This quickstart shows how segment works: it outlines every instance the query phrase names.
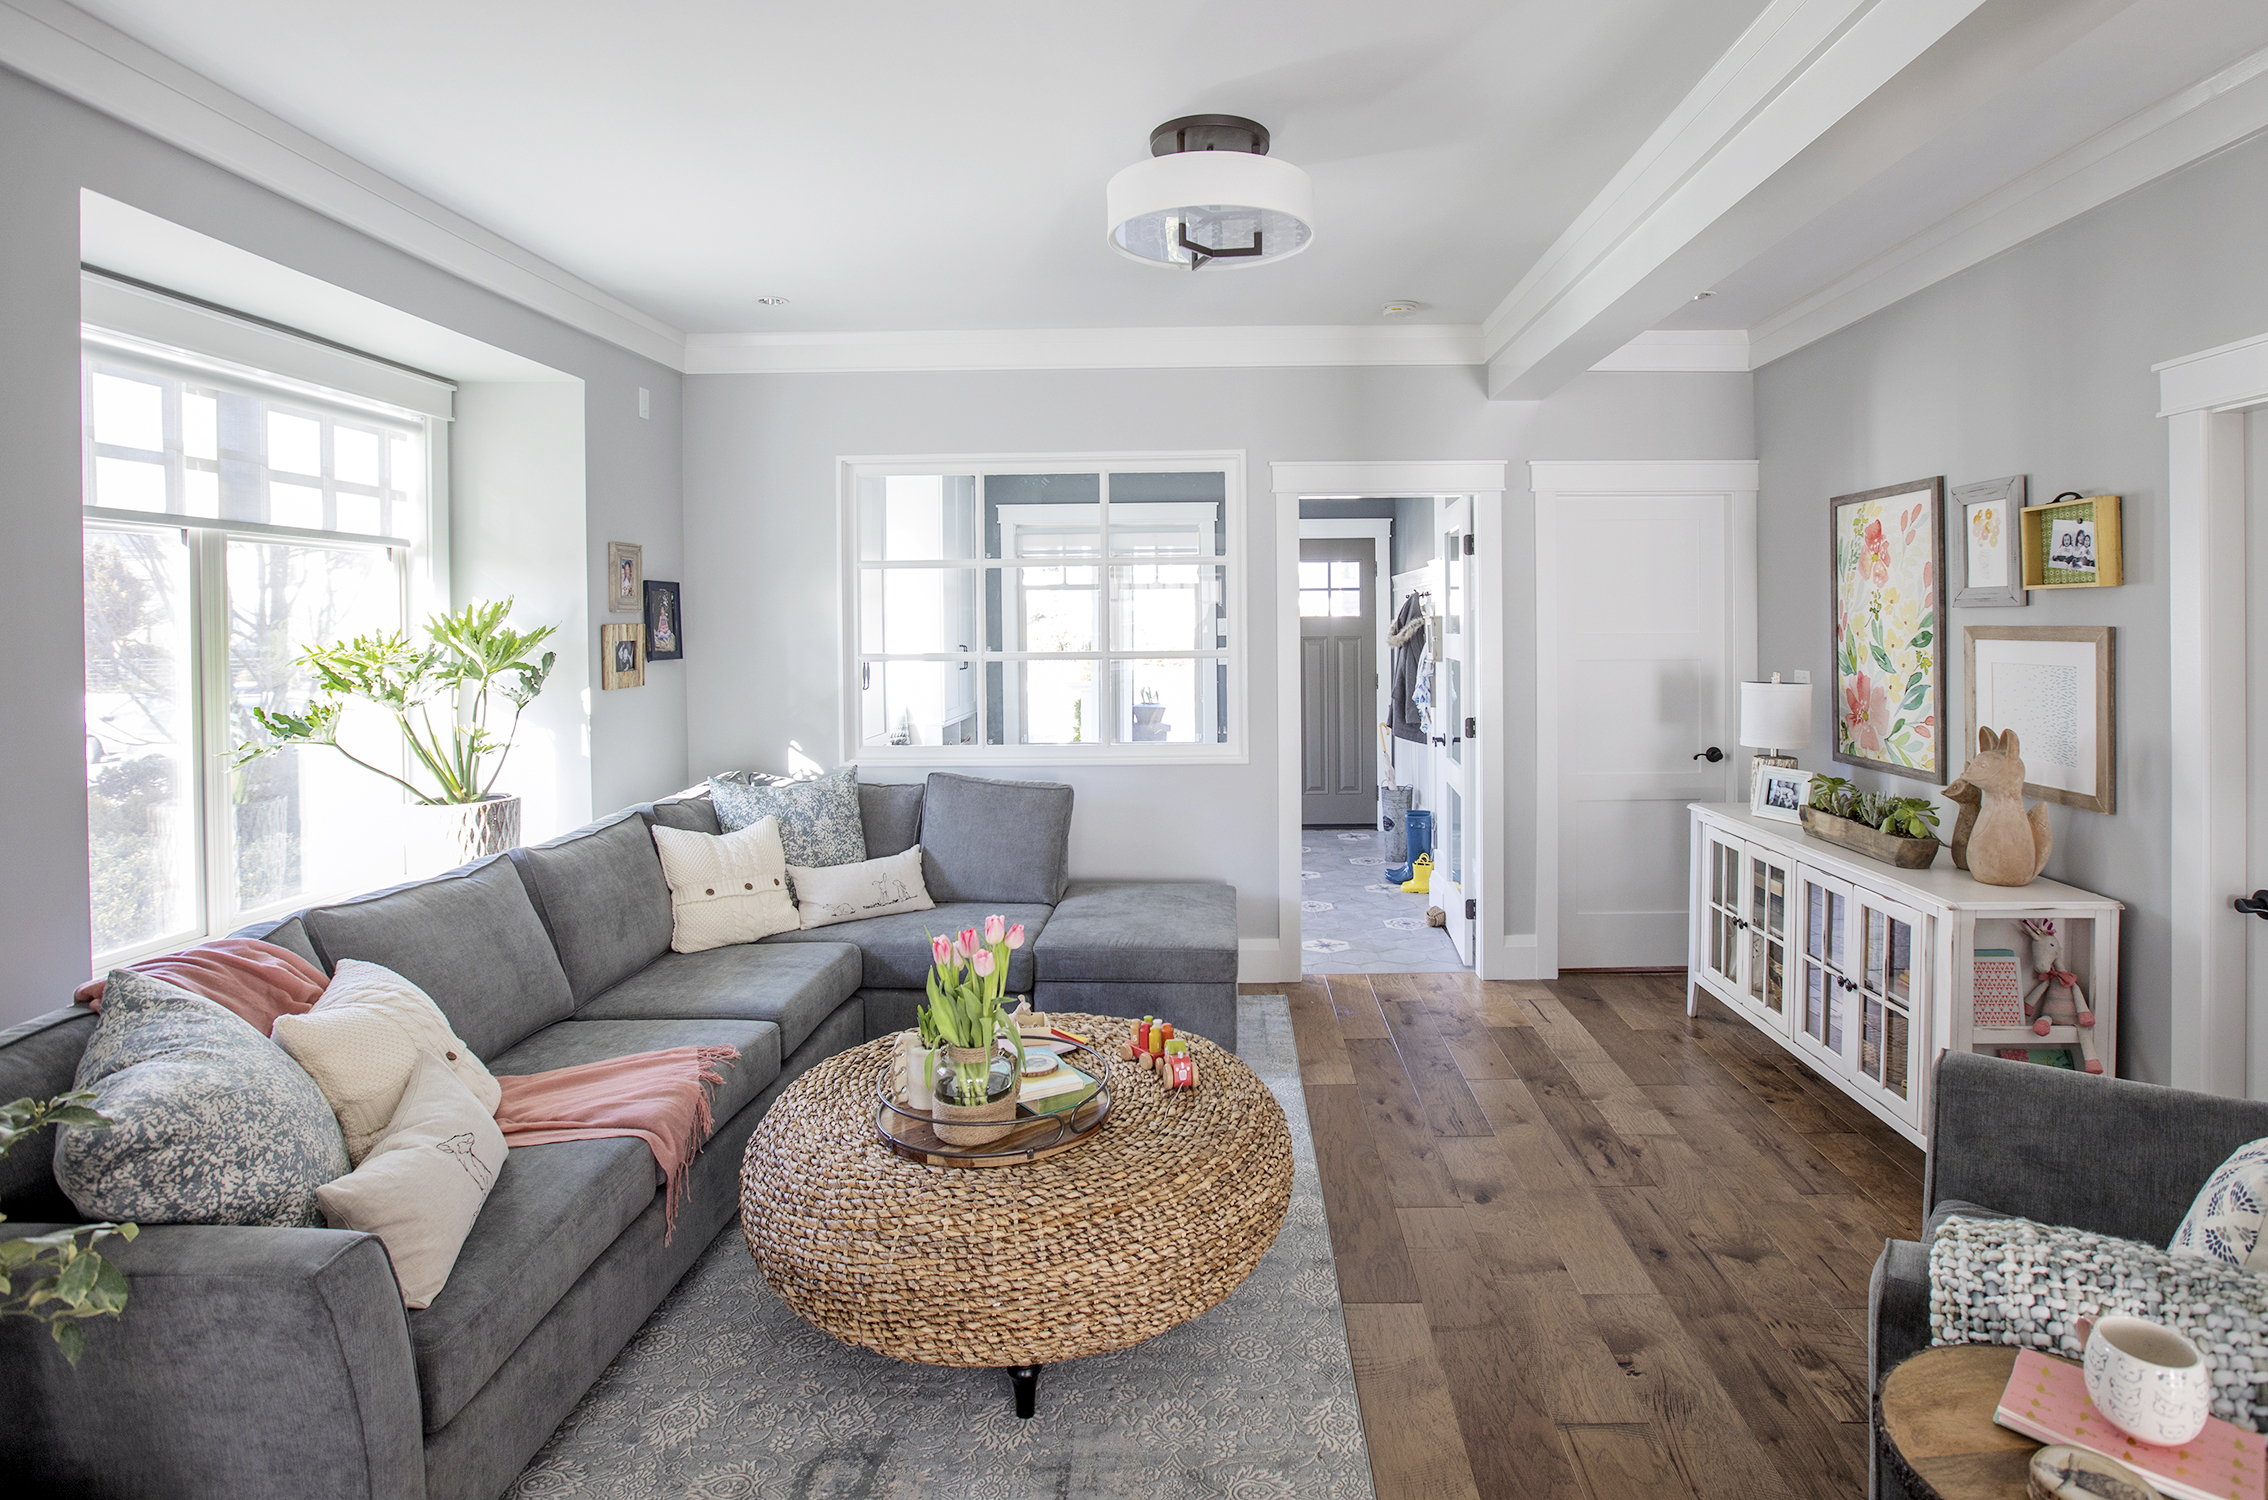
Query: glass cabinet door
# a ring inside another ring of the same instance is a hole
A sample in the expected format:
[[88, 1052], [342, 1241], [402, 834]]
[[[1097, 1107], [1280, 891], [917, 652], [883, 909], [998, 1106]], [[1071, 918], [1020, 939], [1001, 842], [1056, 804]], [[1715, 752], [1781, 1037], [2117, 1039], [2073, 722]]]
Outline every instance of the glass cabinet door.
[[1854, 1033], [1852, 994], [1856, 991], [1849, 976], [1853, 945], [1850, 938], [1851, 886], [1800, 865], [1797, 871], [1799, 950], [1796, 1032], [1812, 1046], [1843, 1060]]
[[1761, 847], [1746, 850], [1745, 909], [1747, 946], [1744, 989], [1753, 1007], [1785, 1026], [1787, 957], [1790, 922], [1789, 901], [1793, 867], [1784, 857]]
[[1739, 996], [1742, 992], [1742, 952], [1745, 936], [1742, 914], [1744, 845], [1712, 828], [1705, 828], [1702, 919], [1705, 927], [1703, 953], [1708, 978], [1720, 995]]
[[1927, 1014], [1924, 999], [1927, 972], [1920, 935], [1923, 919], [1910, 909], [1860, 890], [1853, 894], [1852, 928], [1859, 960], [1851, 976], [1858, 983], [1853, 998], [1858, 1010], [1857, 1048], [1852, 1058], [1854, 1071], [1880, 1102], [1910, 1119], [1920, 1040], [1914, 1017]]

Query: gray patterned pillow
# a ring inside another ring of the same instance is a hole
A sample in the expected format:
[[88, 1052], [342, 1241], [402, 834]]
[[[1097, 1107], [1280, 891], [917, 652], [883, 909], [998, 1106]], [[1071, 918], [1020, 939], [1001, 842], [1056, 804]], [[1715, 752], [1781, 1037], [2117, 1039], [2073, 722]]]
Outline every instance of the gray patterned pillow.
[[742, 773], [710, 777], [708, 783], [721, 826], [727, 834], [749, 826], [767, 816], [778, 817], [783, 850], [788, 864], [818, 867], [864, 862], [867, 857], [855, 765], [845, 765], [814, 779], [764, 785], [751, 784]]
[[336, 1117], [316, 1084], [279, 1046], [223, 1007], [151, 976], [120, 970], [108, 976], [99, 1026], [79, 1062], [74, 1087], [96, 1091], [94, 1107], [115, 1123], [106, 1128], [62, 1128], [53, 1154], [56, 1180], [80, 1211], [94, 1218], [134, 1222], [310, 1226], [325, 1224], [316, 1189], [350, 1170], [345, 1141]]

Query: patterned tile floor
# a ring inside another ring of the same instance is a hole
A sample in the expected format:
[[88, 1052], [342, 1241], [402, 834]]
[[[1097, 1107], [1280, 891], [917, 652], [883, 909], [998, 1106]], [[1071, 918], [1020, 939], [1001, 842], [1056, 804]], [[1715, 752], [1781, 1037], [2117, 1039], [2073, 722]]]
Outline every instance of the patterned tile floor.
[[1424, 922], [1430, 897], [1406, 893], [1383, 883], [1386, 863], [1384, 837], [1373, 830], [1303, 829], [1302, 916], [1303, 970], [1311, 974], [1423, 973], [1465, 970], [1447, 933]]

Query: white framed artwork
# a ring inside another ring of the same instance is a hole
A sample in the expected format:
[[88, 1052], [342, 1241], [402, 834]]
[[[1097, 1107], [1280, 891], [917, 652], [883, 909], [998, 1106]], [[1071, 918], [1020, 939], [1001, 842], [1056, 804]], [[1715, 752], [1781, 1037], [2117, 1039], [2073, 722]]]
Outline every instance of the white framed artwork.
[[1750, 811], [1755, 815], [1792, 823], [1801, 823], [1801, 809], [1808, 804], [1813, 773], [1792, 768], [1760, 764], [1756, 768]]
[[1971, 736], [1980, 728], [2016, 733], [2026, 776], [2025, 795], [2105, 814], [2115, 812], [2115, 627], [1970, 627], [1965, 628], [1967, 720]]

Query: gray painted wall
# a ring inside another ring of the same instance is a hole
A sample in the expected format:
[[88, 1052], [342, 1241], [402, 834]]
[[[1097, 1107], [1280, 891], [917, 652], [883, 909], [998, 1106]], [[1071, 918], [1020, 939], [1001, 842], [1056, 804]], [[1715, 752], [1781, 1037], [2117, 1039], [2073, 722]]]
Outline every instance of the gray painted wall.
[[[0, 872], [0, 943], [11, 955], [15, 980], [0, 996], [0, 1024], [63, 1003], [88, 966], [81, 661], [78, 433], [79, 190], [88, 188], [580, 378], [586, 387], [587, 598], [596, 617], [606, 540], [643, 542], [649, 573], [668, 578], [681, 569], [679, 377], [672, 371], [506, 301], [1, 69], [0, 73], [0, 439], [5, 478], [0, 500], [15, 560], [12, 611], [30, 638], [0, 664], [0, 766], [0, 843], [10, 854]], [[607, 809], [677, 787], [686, 780], [683, 667], [664, 664], [641, 690], [592, 696], [592, 801]], [[637, 418], [637, 387], [653, 391], [652, 420]], [[595, 654], [596, 630], [572, 648]]]
[[[2258, 248], [2268, 241], [2268, 140], [2259, 140], [2157, 182], [1766, 367], [1754, 377], [1761, 467], [1759, 645], [1762, 670], [1808, 667], [1821, 684], [1831, 683], [1826, 501], [1830, 496], [1943, 473], [1949, 486], [2024, 472], [2035, 504], [2065, 490], [2121, 494], [2126, 584], [2116, 589], [2033, 593], [2027, 609], [1953, 610], [1947, 637], [1948, 728], [1957, 748], [1975, 741], [1963, 722], [1961, 626], [2107, 624], [2117, 626], [2118, 813], [2107, 816], [2050, 806], [2057, 842], [2049, 876], [2124, 900], [2120, 1072], [2162, 1083], [2170, 1066], [2168, 627], [2166, 441], [2151, 364], [2259, 333], [2268, 326], [2268, 283]], [[1808, 769], [1831, 770], [1829, 692], [1819, 692]]]
[[[1239, 887], [1244, 936], [1276, 936], [1275, 656], [1279, 614], [1272, 560], [1277, 533], [1268, 466], [1274, 460], [1513, 459], [1504, 540], [1509, 688], [1508, 811], [1500, 843], [1512, 931], [1532, 928], [1533, 700], [1532, 507], [1524, 464], [1529, 459], [1753, 457], [1749, 375], [1588, 374], [1545, 402], [1489, 402], [1471, 369], [1326, 369], [689, 377], [685, 380], [687, 596], [697, 656], [688, 660], [691, 770], [784, 767], [791, 741], [824, 765], [840, 760], [841, 654], [837, 607], [836, 456], [1243, 449], [1247, 460], [1248, 669], [1256, 721], [1248, 728], [1249, 766], [1021, 768], [1001, 774], [1061, 778], [1078, 788], [1071, 863], [1078, 876], [1217, 877]], [[913, 779], [915, 772], [894, 767], [879, 779]]]

